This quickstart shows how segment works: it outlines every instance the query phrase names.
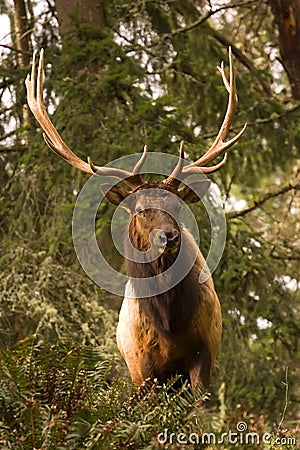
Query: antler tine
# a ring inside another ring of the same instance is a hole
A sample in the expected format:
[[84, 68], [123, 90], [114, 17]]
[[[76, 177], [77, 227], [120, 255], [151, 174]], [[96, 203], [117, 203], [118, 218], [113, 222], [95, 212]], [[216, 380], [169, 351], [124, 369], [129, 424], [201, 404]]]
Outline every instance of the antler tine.
[[[209, 167], [201, 166], [200, 167], [191, 165], [187, 166], [186, 166], [182, 169], [184, 170], [181, 177], [181, 180], [183, 180], [187, 177], [192, 174], [205, 173], [203, 174], [213, 173], [220, 169], [220, 168], [224, 166], [228, 158], [228, 154], [226, 152], [222, 160], [217, 164]], [[187, 168], [186, 172], [184, 169], [186, 169]]]
[[238, 98], [236, 93], [235, 78], [235, 73], [233, 64], [231, 47], [229, 47], [229, 82], [224, 69], [224, 65], [223, 61], [218, 69], [221, 74], [224, 85], [229, 95], [227, 108], [225, 116], [217, 137], [207, 152], [199, 159], [183, 168], [183, 172], [192, 173], [194, 167], [201, 168], [201, 172], [206, 173], [210, 173], [217, 170], [225, 164], [226, 159], [222, 165], [218, 164], [210, 168], [208, 166], [204, 171], [206, 165], [222, 153], [235, 144], [245, 131], [247, 124], [245, 124], [240, 132], [230, 140], [226, 141], [225, 140], [229, 132], [238, 103]]
[[45, 141], [49, 148], [71, 165], [80, 170], [87, 173], [114, 177], [119, 179], [133, 189], [143, 183], [142, 178], [137, 174], [120, 169], [109, 167], [96, 167], [88, 157], [88, 162], [81, 160], [78, 156], [74, 154], [61, 137], [51, 121], [46, 110], [43, 99], [43, 77], [44, 55], [43, 48], [40, 53], [37, 75], [36, 74], [36, 52], [34, 53], [33, 58], [31, 73], [27, 75], [25, 82], [27, 93], [27, 101], [30, 109], [43, 130], [43, 136]]
[[122, 169], [111, 167], [103, 167], [94, 165], [90, 157], [88, 157], [88, 163], [91, 169], [93, 174], [104, 176], [108, 176], [110, 177], [117, 178], [128, 186], [132, 189], [134, 189], [141, 185], [145, 183], [140, 174], [135, 174]]
[[184, 141], [182, 140], [180, 144], [179, 155], [179, 159], [175, 167], [172, 172], [163, 182], [168, 185], [173, 186], [176, 190], [180, 184], [182, 180], [182, 170], [184, 162]]
[[143, 151], [142, 155], [136, 164], [133, 169], [133, 174], [137, 174], [140, 169], [142, 166], [147, 156], [148, 148], [148, 146], [146, 145], [144, 145]]
[[142, 155], [134, 167], [132, 172], [127, 172], [122, 169], [118, 169], [106, 167], [99, 167], [94, 165], [90, 157], [88, 157], [88, 162], [93, 172], [93, 173], [103, 175], [109, 170], [110, 172], [110, 176], [114, 176], [121, 173], [124, 175], [122, 181], [127, 184], [133, 189], [145, 183], [141, 176], [138, 172], [145, 160], [147, 155], [148, 150], [148, 146], [145, 144]]
[[68, 147], [61, 138], [48, 116], [43, 99], [43, 73], [44, 53], [43, 48], [40, 53], [37, 76], [36, 75], [36, 53], [34, 54], [32, 66], [31, 75], [28, 75], [25, 81], [27, 92], [27, 99], [29, 107], [45, 133], [44, 136], [45, 141], [50, 148], [56, 153], [72, 165], [76, 167], [84, 172], [92, 174], [93, 173], [89, 165], [76, 156]]

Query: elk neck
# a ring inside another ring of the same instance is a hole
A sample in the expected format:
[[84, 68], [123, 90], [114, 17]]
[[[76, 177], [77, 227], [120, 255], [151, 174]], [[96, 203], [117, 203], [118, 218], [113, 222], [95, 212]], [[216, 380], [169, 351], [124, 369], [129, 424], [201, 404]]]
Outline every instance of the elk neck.
[[[159, 286], [161, 282], [158, 280], [153, 281], [153, 277], [162, 273], [172, 266], [177, 257], [177, 253], [164, 253], [153, 261], [144, 263], [135, 262], [130, 259], [130, 249], [125, 249], [125, 255], [126, 271], [131, 280], [130, 281], [141, 311], [158, 332], [162, 334], [167, 338], [184, 333], [198, 308], [201, 300], [199, 293], [199, 284], [198, 280], [199, 274], [198, 266], [202, 256], [191, 234], [181, 224], [180, 228], [182, 243], [182, 263], [179, 265], [183, 268], [187, 264], [191, 264], [191, 255], [194, 251], [198, 255], [197, 260], [185, 277], [177, 284], [175, 283], [174, 287], [160, 294], [147, 296], [147, 288], [151, 292]], [[139, 298], [139, 278], [146, 278], [146, 288], [143, 284], [142, 298]], [[171, 272], [170, 278], [179, 275]], [[172, 285], [172, 279], [169, 279]]]

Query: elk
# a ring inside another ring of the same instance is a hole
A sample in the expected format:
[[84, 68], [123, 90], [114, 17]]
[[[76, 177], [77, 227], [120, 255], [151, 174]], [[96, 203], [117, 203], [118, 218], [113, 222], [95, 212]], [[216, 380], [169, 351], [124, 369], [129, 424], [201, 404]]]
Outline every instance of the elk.
[[[226, 140], [233, 120], [238, 101], [235, 86], [235, 77], [231, 52], [229, 48], [229, 79], [225, 72], [223, 62], [219, 68], [228, 96], [228, 104], [224, 119], [216, 138], [207, 152], [195, 162], [187, 163], [184, 158], [184, 145], [181, 141], [178, 162], [170, 175], [163, 180], [145, 181], [139, 172], [147, 154], [147, 145], [141, 157], [131, 172], [112, 167], [98, 167], [88, 158], [87, 163], [74, 154], [62, 139], [49, 118], [43, 100], [43, 49], [40, 54], [38, 70], [34, 54], [31, 73], [26, 79], [28, 105], [44, 132], [43, 136], [46, 143], [54, 152], [74, 167], [88, 174], [114, 177], [129, 189], [116, 184], [106, 189], [106, 199], [116, 206], [127, 200], [127, 208], [131, 214], [127, 229], [130, 244], [125, 250], [125, 262], [127, 274], [129, 278], [119, 316], [117, 331], [117, 345], [128, 367], [133, 383], [139, 385], [148, 378], [164, 383], [169, 378], [177, 374], [189, 380], [193, 387], [200, 383], [208, 388], [211, 369], [215, 362], [221, 340], [222, 328], [221, 308], [211, 275], [202, 283], [198, 282], [200, 274], [205, 268], [205, 260], [191, 234], [178, 218], [180, 203], [188, 204], [198, 202], [199, 198], [194, 188], [182, 182], [191, 175], [209, 174], [219, 170], [227, 161], [227, 152], [219, 163], [209, 166], [210, 163], [236, 143], [245, 131], [246, 125], [231, 140]], [[152, 290], [153, 286], [160, 288], [159, 277], [174, 265], [180, 249], [182, 247], [182, 265], [190, 263], [190, 255], [194, 253], [195, 257], [188, 273], [177, 283], [168, 289]], [[156, 258], [136, 262], [131, 256], [133, 249], [146, 254], [152, 248], [158, 252]], [[209, 187], [209, 180], [201, 181], [200, 191], [203, 195]], [[149, 280], [149, 284], [141, 290], [139, 282], [141, 278]], [[169, 205], [166, 211], [160, 206], [164, 204]]]

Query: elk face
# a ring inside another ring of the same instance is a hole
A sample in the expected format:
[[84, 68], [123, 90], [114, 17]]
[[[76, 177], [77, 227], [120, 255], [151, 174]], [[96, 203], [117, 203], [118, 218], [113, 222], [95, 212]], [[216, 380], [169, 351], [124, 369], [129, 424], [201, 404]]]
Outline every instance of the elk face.
[[120, 206], [126, 209], [130, 216], [127, 230], [129, 241], [129, 246], [127, 246], [127, 256], [136, 254], [136, 251], [145, 253], [140, 260], [139, 256], [135, 261], [140, 262], [152, 261], [161, 256], [168, 259], [170, 264], [177, 257], [181, 244], [181, 231], [180, 212], [182, 207], [187, 203], [193, 203], [198, 201], [207, 190], [210, 184], [210, 180], [202, 180], [194, 185], [194, 189], [198, 190], [198, 196], [191, 187], [185, 186], [180, 189], [175, 188], [167, 184], [163, 181], [156, 181], [143, 184], [133, 191], [129, 191], [119, 186], [114, 186], [110, 187], [103, 183], [102, 188], [108, 201], [116, 206]]
[[179, 199], [173, 194], [165, 190], [154, 188], [156, 189], [144, 189], [136, 193], [135, 199], [133, 199], [131, 210], [132, 217], [129, 224], [129, 234], [132, 244], [137, 250], [146, 251], [153, 247], [159, 251], [171, 254], [176, 254], [179, 248], [181, 239], [180, 235], [179, 214], [181, 205]]

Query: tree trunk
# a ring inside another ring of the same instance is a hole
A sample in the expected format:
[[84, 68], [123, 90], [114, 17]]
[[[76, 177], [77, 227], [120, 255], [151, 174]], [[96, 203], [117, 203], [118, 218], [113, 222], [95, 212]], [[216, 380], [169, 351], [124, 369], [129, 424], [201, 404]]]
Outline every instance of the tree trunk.
[[293, 99], [300, 100], [300, 0], [269, 0], [269, 3], [272, 9], [279, 32], [279, 44], [280, 52], [283, 64], [288, 76], [291, 88]]
[[[30, 49], [28, 27], [27, 15], [24, 0], [14, 0], [14, 26], [17, 52], [18, 67], [22, 69], [29, 67], [30, 61]], [[17, 95], [17, 104], [21, 105], [20, 110], [19, 116], [21, 125], [25, 127], [30, 127], [31, 120], [27, 104], [28, 103], [22, 104], [24, 102], [18, 100], [24, 98], [24, 84], [22, 79], [22, 83], [17, 88], [16, 97]], [[26, 131], [23, 136], [27, 142], [28, 140], [28, 134]]]
[[29, 65], [30, 61], [30, 53], [29, 38], [27, 17], [25, 5], [24, 0], [14, 0], [15, 12], [15, 27], [16, 41], [18, 52], [18, 63], [21, 68], [24, 68]]
[[59, 24], [60, 28], [60, 32], [62, 36], [68, 34], [72, 29], [72, 15], [76, 15], [81, 19], [88, 25], [96, 27], [101, 27], [105, 26], [105, 21], [103, 9], [101, 0], [76, 0], [78, 1], [70, 0], [57, 0], [55, 1]]

